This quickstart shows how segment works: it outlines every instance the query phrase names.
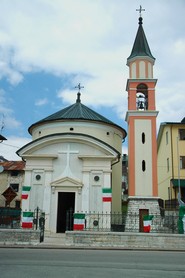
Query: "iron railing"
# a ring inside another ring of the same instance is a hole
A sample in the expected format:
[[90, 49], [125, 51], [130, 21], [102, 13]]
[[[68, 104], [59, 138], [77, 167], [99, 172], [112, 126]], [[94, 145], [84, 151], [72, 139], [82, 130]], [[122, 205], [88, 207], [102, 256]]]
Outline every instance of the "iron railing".
[[8, 207], [3, 207], [1, 208], [0, 209], [0, 228], [9, 228], [11, 229], [16, 228], [20, 228], [21, 216], [21, 209], [17, 209]]
[[[138, 214], [134, 213], [103, 213], [89, 212], [85, 212], [84, 227], [84, 231], [97, 231], [102, 232], [106, 231], [111, 232], [143, 232], [143, 221]], [[159, 215], [153, 215], [153, 218], [151, 222], [151, 233], [175, 233], [179, 233], [179, 226], [184, 224], [179, 222], [179, 211], [163, 211], [163, 214]], [[21, 210], [14, 209], [8, 208], [0, 208], [0, 228], [21, 228], [20, 223], [21, 214]], [[73, 230], [73, 223], [74, 219], [73, 215], [73, 211], [68, 211], [66, 217], [66, 230]], [[44, 217], [36, 213], [38, 226], [38, 228], [44, 230]], [[36, 229], [36, 222], [33, 228]]]
[[[84, 231], [110, 232], [144, 232], [144, 220], [140, 218], [139, 214], [133, 213], [105, 213], [85, 212], [84, 227]], [[178, 234], [179, 232], [179, 220], [178, 211], [174, 211], [170, 212], [165, 212], [161, 215], [153, 215], [153, 218], [151, 222], [151, 228], [150, 233], [164, 233], [173, 234], [171, 233]], [[71, 221], [73, 221], [73, 218], [69, 211], [68, 216], [68, 227], [66, 227], [66, 230], [73, 230], [73, 226]]]
[[177, 199], [171, 199], [169, 200], [165, 200], [165, 209], [177, 209], [179, 207], [179, 203]]

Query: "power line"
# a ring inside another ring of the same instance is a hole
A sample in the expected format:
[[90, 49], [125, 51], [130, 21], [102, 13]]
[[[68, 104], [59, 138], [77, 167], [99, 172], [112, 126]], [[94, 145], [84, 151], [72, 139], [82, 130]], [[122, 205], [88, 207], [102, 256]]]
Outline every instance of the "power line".
[[18, 149], [21, 147], [17, 146], [16, 146], [4, 143], [0, 143], [7, 146], [14, 147]]

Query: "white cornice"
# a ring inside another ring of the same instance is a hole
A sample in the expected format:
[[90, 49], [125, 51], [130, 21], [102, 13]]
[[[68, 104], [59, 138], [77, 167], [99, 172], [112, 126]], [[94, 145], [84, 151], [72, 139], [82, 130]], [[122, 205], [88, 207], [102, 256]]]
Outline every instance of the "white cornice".
[[95, 156], [83, 155], [79, 155], [78, 158], [84, 160], [106, 160], [104, 159], [109, 160], [111, 160], [109, 161], [117, 159], [117, 156]]
[[32, 155], [26, 154], [21, 156], [24, 158], [28, 158], [39, 159], [46, 159], [46, 158], [50, 159], [54, 159], [58, 158], [58, 155], [54, 154], [36, 154]]
[[130, 91], [129, 84], [132, 83], [147, 83], [145, 82], [149, 83], [148, 82], [150, 83], [154, 82], [156, 86], [157, 80], [158, 79], [148, 79], [142, 78], [144, 79], [141, 78], [137, 78], [139, 79], [127, 79], [126, 90], [127, 91], [128, 91], [128, 87]]
[[132, 110], [130, 110], [126, 112], [126, 115], [125, 120], [128, 122], [129, 117], [133, 116], [136, 117], [157, 117], [157, 116], [159, 112], [160, 111], [143, 110], [145, 111]]

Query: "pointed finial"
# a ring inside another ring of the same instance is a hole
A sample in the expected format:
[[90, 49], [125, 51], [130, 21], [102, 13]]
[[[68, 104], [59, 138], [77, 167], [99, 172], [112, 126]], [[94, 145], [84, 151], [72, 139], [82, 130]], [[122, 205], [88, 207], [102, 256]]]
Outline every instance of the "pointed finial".
[[139, 9], [136, 9], [136, 11], [139, 11], [139, 25], [143, 24], [142, 23], [142, 11], [146, 11], [145, 10], [144, 8], [143, 10], [141, 4]]
[[80, 97], [81, 95], [80, 91], [83, 87], [84, 89], [84, 86], [81, 86], [80, 82], [77, 86], [74, 87], [79, 90], [77, 94], [77, 98], [76, 102], [80, 103], [81, 102]]

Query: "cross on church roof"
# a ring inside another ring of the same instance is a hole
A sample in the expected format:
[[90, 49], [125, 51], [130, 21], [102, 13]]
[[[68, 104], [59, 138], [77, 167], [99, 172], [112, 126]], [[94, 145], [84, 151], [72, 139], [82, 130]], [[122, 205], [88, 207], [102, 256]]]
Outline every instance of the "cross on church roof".
[[75, 90], [77, 88], [79, 90], [77, 94], [77, 98], [76, 102], [81, 102], [80, 98], [80, 94], [81, 96], [80, 90], [84, 88], [84, 86], [81, 86], [80, 82], [76, 87], [75, 85]]
[[142, 16], [141, 12], [146, 10], [144, 8], [143, 10], [141, 4], [139, 9], [136, 9], [136, 11], [139, 11], [139, 14], [141, 18]]
[[76, 86], [74, 87], [79, 89], [79, 93], [81, 89], [85, 87], [83, 85], [82, 87], [80, 83]]

